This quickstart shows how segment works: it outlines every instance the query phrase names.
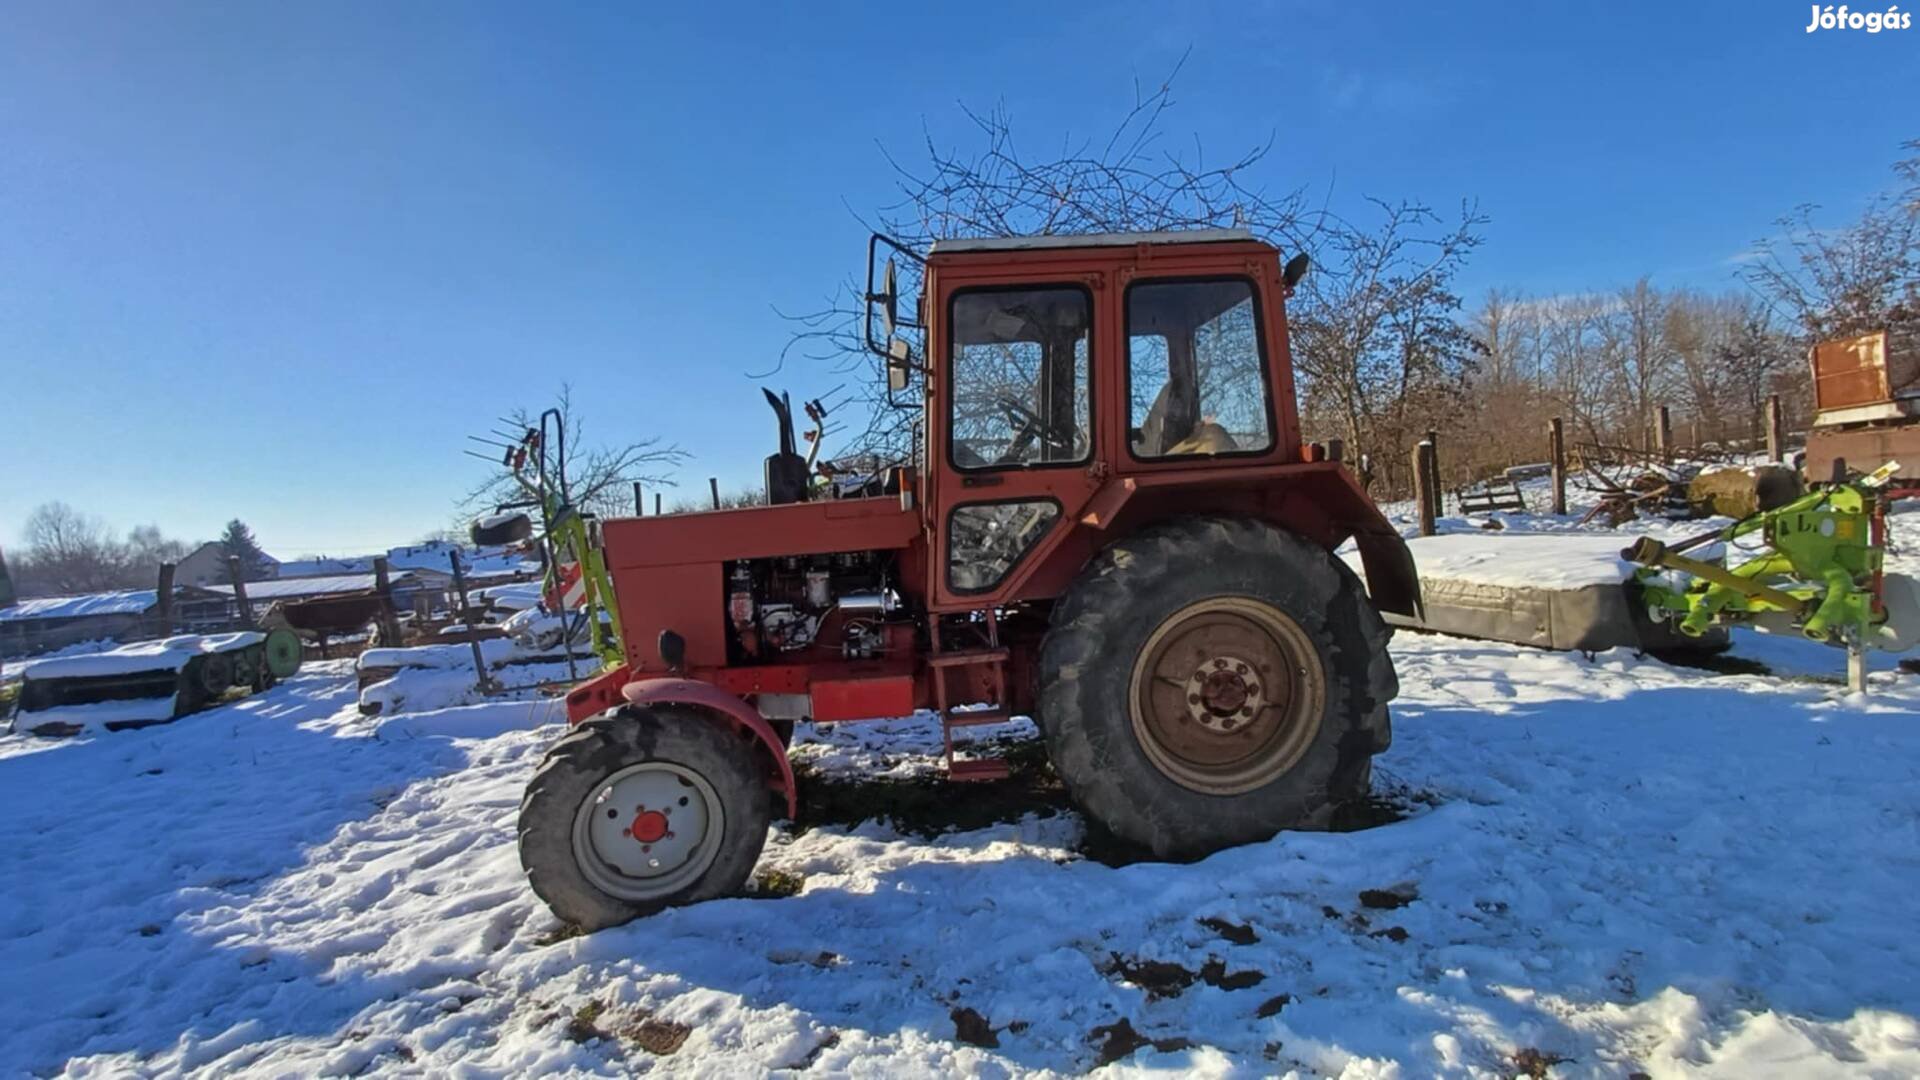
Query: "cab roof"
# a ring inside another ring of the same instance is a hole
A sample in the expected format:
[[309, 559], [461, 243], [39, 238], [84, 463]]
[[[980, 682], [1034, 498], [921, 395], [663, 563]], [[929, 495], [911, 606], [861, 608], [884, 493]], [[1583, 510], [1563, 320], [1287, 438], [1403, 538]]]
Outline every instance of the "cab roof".
[[935, 240], [929, 251], [930, 255], [972, 252], [1104, 247], [1175, 243], [1181, 244], [1253, 241], [1257, 239], [1250, 231], [1243, 229], [1188, 229], [1144, 232], [956, 239]]

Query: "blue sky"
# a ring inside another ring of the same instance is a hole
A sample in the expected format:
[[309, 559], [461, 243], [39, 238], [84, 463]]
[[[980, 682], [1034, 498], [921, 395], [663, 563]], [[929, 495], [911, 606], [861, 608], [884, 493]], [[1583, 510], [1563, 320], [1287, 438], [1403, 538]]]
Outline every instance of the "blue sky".
[[[278, 4], [12, 3], [0, 14], [0, 439], [0, 545], [14, 543], [33, 505], [60, 498], [121, 528], [147, 522], [195, 540], [240, 515], [274, 554], [345, 553], [405, 543], [452, 520], [454, 499], [485, 467], [461, 454], [463, 435], [572, 381], [592, 437], [650, 434], [693, 451], [682, 490], [755, 482], [774, 430], [755, 384], [791, 330], [773, 308], [806, 309], [859, 266], [865, 236], [850, 212], [886, 202], [890, 183], [877, 143], [910, 158], [922, 135], [965, 136], [956, 103], [1007, 105], [1029, 146], [1107, 129], [1130, 101], [1134, 79], [1155, 83], [1190, 48], [1168, 132], [1201, 139], [1215, 158], [1273, 138], [1261, 182], [1330, 192], [1337, 208], [1369, 194], [1447, 202], [1473, 196], [1493, 219], [1462, 285], [1470, 297], [1495, 284], [1539, 294], [1615, 286], [1647, 272], [1660, 284], [1731, 285], [1731, 260], [1793, 204], [1816, 200], [1843, 216], [1887, 180], [1901, 140], [1920, 136], [1920, 31], [1806, 34], [1810, 4], [1061, 4], [532, 5], [424, 3]], [[790, 368], [772, 381], [801, 396], [841, 381], [821, 370]]]

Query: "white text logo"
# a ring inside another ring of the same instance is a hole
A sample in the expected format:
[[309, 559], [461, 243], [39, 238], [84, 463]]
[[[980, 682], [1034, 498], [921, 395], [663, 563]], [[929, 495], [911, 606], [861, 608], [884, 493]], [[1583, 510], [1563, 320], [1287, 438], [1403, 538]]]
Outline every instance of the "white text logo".
[[1812, 18], [1806, 29], [1807, 34], [1820, 30], [1839, 29], [1864, 30], [1870, 34], [1877, 33], [1884, 29], [1907, 29], [1911, 27], [1912, 14], [1899, 12], [1897, 5], [1890, 6], [1884, 13], [1876, 11], [1867, 12], [1851, 11], [1844, 4], [1838, 7], [1813, 5]]

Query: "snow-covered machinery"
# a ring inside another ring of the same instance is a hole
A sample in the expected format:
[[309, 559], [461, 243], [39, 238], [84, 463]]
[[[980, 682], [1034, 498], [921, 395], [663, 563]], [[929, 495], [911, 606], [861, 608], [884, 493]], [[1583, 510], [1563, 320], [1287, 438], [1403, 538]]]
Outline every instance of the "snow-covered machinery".
[[[1810, 639], [1847, 648], [1853, 661], [1849, 666], [1857, 689], [1864, 680], [1863, 652], [1869, 648], [1904, 652], [1920, 640], [1920, 582], [1883, 570], [1886, 504], [1915, 491], [1886, 487], [1900, 466], [1890, 461], [1866, 477], [1822, 485], [1783, 506], [1754, 514], [1726, 527], [1669, 546], [1645, 537], [1621, 553], [1623, 557], [1646, 568], [1640, 572], [1642, 594], [1653, 619], [1671, 621], [1682, 634], [1696, 637], [1719, 625], [1740, 624], [1771, 632], [1798, 633]], [[1719, 544], [1719, 558], [1694, 558], [1683, 551]], [[1749, 556], [1742, 561], [1729, 562], [1735, 552]]]
[[301, 660], [301, 644], [291, 631], [278, 629], [266, 632], [248, 631], [209, 635], [185, 635], [126, 645], [99, 653], [45, 659], [25, 666], [13, 727], [16, 732], [46, 735], [71, 735], [91, 727], [119, 730], [161, 723], [207, 706], [237, 687], [257, 692], [296, 672]]

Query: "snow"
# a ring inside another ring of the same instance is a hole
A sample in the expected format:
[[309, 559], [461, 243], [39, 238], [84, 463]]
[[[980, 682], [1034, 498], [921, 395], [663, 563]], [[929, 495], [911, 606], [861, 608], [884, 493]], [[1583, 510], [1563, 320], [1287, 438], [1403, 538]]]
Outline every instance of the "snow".
[[484, 587], [470, 591], [470, 599], [490, 599], [496, 607], [508, 610], [521, 611], [537, 607], [541, 602], [543, 594], [543, 585], [539, 580]]
[[[519, 552], [503, 548], [470, 549], [444, 541], [433, 541], [428, 543], [391, 548], [385, 554], [392, 570], [422, 569], [451, 574], [450, 555], [457, 551], [461, 554], [463, 571], [468, 577], [501, 575], [540, 570], [538, 564], [530, 562]], [[373, 573], [374, 555], [340, 558], [317, 557], [280, 563], [280, 578], [290, 577]]]
[[[491, 701], [385, 719], [360, 717], [349, 662], [315, 663], [273, 690], [157, 728], [62, 742], [0, 737], [0, 815], [17, 839], [1, 846], [0, 1065], [8, 1071], [77, 1075], [619, 1075], [655, 1069], [728, 1077], [788, 1069], [824, 1074], [1080, 1075], [1099, 1063], [1094, 1029], [1120, 1021], [1173, 1049], [1141, 1048], [1103, 1073], [1510, 1076], [1522, 1050], [1565, 1059], [1555, 1076], [1895, 1076], [1920, 1074], [1920, 956], [1910, 900], [1920, 881], [1920, 682], [1882, 673], [1865, 699], [1829, 680], [1712, 674], [1614, 652], [1592, 658], [1402, 632], [1393, 643], [1402, 682], [1394, 747], [1378, 760], [1376, 786], [1409, 812], [1404, 820], [1348, 834], [1288, 834], [1187, 865], [1106, 865], [1085, 856], [1080, 818], [1041, 800], [994, 826], [925, 836], [874, 822], [776, 825], [761, 867], [802, 883], [794, 897], [711, 901], [586, 937], [567, 937], [527, 888], [515, 855], [515, 813], [526, 779], [561, 726], [555, 701]], [[917, 719], [800, 731], [796, 757], [847, 782], [864, 769], [917, 777], [933, 766], [938, 727]], [[1213, 958], [1221, 970], [1156, 996], [1122, 969], [1150, 959], [1199, 973]], [[952, 1014], [964, 1006], [987, 1018], [998, 1048], [959, 1043]], [[633, 1040], [643, 1021], [685, 1038], [670, 1058]], [[1415, 897], [1396, 911], [1365, 906], [1363, 889]], [[1251, 931], [1238, 945], [1200, 919]]]
[[[1528, 533], [1479, 530], [1408, 539], [1407, 543], [1421, 577], [1464, 579], [1496, 586], [1565, 589], [1617, 584], [1629, 579], [1637, 567], [1620, 558], [1620, 552], [1633, 538], [1608, 534], [1566, 533]], [[1358, 571], [1358, 556], [1348, 556]]]
[[15, 731], [29, 732], [44, 728], [57, 731], [69, 726], [89, 730], [103, 730], [107, 725], [161, 721], [173, 716], [176, 706], [176, 694], [169, 692], [161, 696], [61, 706], [29, 712], [17, 712], [14, 718]]
[[0, 662], [0, 683], [18, 679], [26, 666], [39, 660], [103, 652], [118, 647], [119, 643], [109, 637], [76, 643], [29, 657], [18, 657]]
[[[373, 573], [292, 578], [286, 577], [249, 582], [245, 586], [250, 603], [270, 600], [362, 592], [374, 589], [378, 579]], [[234, 595], [234, 587], [230, 584], [214, 584], [205, 588], [230, 596]], [[392, 584], [401, 584], [408, 580], [405, 574], [395, 574], [391, 580]]]
[[157, 605], [157, 589], [108, 592], [75, 596], [26, 599], [0, 609], [0, 622], [30, 620], [74, 618], [114, 614], [139, 614]]
[[211, 635], [184, 635], [126, 645], [106, 651], [38, 660], [24, 664], [22, 674], [27, 679], [46, 679], [108, 676], [160, 670], [180, 670], [194, 657], [203, 654], [244, 648], [264, 641], [265, 635], [259, 632], [242, 631]]

